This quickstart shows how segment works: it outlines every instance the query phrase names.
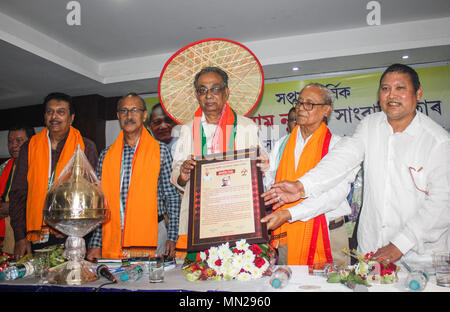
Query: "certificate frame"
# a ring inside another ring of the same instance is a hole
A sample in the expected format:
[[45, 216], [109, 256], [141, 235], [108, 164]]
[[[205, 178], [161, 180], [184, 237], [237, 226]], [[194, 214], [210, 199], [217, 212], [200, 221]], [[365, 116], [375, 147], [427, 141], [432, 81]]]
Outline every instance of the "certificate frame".
[[[261, 169], [256, 165], [259, 154], [259, 148], [250, 148], [226, 153], [221, 153], [208, 155], [196, 158], [196, 164], [195, 169], [191, 171], [190, 182], [190, 196], [189, 211], [188, 234], [187, 250], [190, 252], [199, 251], [228, 242], [233, 247], [237, 241], [244, 239], [249, 243], [268, 243], [268, 233], [266, 223], [261, 223], [260, 219], [264, 217], [266, 213], [264, 202], [260, 195], [264, 191]], [[234, 161], [233, 164], [247, 163], [250, 162], [249, 168], [249, 172], [243, 171], [246, 175], [248, 173], [251, 180], [251, 184], [243, 187], [249, 187], [243, 192], [251, 192], [251, 206], [245, 207], [248, 211], [253, 211], [252, 221], [246, 222], [249, 228], [253, 228], [252, 230], [241, 233], [227, 234], [226, 235], [218, 234], [215, 236], [203, 237], [200, 235], [201, 229], [201, 215], [206, 215], [210, 207], [204, 203], [202, 206], [202, 196], [201, 192], [203, 180], [201, 176], [203, 167], [207, 165], [224, 164], [231, 164], [230, 161]]]

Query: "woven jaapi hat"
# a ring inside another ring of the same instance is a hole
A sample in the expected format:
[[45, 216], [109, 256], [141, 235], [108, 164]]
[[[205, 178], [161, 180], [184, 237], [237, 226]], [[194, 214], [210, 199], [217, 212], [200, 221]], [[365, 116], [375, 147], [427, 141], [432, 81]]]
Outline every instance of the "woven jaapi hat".
[[219, 67], [227, 73], [229, 78], [228, 83], [230, 94], [227, 102], [236, 113], [245, 116], [249, 114], [258, 102], [263, 92], [264, 78], [262, 67], [255, 55], [247, 48], [241, 44], [227, 39], [213, 38], [194, 42], [176, 52], [165, 64], [159, 79], [159, 99], [165, 111], [179, 124], [185, 124], [194, 118], [194, 114], [199, 106], [195, 92], [194, 83], [195, 75], [202, 69], [210, 66]]

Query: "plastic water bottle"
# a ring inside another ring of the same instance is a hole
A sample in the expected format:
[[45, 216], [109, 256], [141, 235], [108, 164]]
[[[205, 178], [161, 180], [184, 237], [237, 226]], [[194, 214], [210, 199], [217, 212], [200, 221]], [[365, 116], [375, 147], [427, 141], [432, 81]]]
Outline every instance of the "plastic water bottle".
[[8, 267], [5, 270], [5, 280], [14, 280], [19, 278], [23, 278], [32, 275], [34, 272], [34, 267], [32, 263], [30, 262], [25, 262], [25, 263]]
[[278, 267], [272, 275], [270, 281], [270, 283], [273, 288], [280, 289], [285, 287], [288, 283], [292, 275], [292, 271], [290, 267], [288, 266], [280, 266], [282, 267]]
[[423, 271], [421, 270], [414, 270], [409, 273], [407, 278], [406, 281], [406, 287], [412, 291], [423, 291], [426, 286], [429, 279], [428, 275]]
[[123, 270], [120, 275], [120, 280], [124, 282], [127, 281], [136, 281], [143, 276], [143, 267], [142, 269], [141, 265], [129, 265], [131, 266], [124, 267]]

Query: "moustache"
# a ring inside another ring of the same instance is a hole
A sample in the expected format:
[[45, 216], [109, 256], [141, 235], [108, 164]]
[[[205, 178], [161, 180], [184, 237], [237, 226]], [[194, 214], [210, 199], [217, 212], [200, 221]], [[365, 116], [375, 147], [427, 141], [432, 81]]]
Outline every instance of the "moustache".
[[126, 125], [129, 123], [136, 124], [137, 123], [136, 120], [132, 119], [126, 119], [124, 122], [125, 126]]
[[53, 119], [48, 122], [51, 124], [60, 124], [61, 122], [57, 120]]

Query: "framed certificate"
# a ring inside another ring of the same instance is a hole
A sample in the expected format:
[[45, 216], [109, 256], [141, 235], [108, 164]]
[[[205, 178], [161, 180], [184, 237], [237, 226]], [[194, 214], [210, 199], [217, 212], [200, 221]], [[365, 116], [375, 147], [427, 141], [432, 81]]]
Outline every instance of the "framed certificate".
[[190, 197], [188, 239], [188, 251], [198, 251], [227, 242], [231, 245], [241, 239], [245, 239], [249, 243], [265, 243], [269, 240], [266, 225], [261, 223], [260, 219], [265, 216], [265, 207], [264, 202], [260, 195], [263, 191], [262, 176], [261, 170], [256, 165], [259, 149], [253, 148], [228, 153], [207, 155], [200, 159], [196, 159], [195, 169], [191, 172], [190, 185]]

